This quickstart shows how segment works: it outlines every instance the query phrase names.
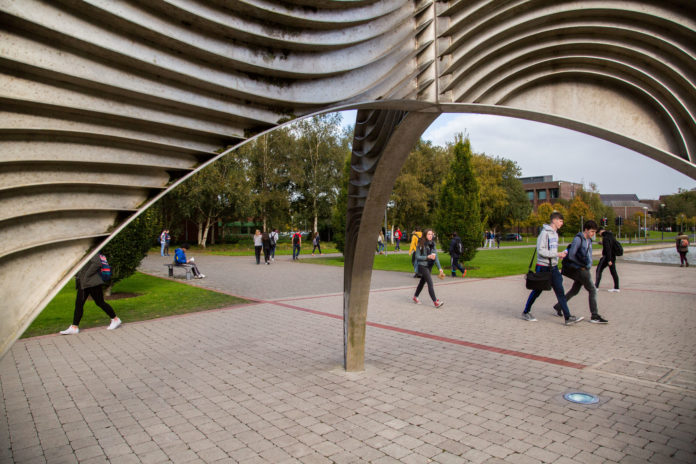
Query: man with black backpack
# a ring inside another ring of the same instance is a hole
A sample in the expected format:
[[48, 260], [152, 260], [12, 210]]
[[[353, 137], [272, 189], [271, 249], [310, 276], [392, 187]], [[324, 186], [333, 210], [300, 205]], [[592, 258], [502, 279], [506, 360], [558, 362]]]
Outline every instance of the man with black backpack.
[[456, 270], [459, 269], [462, 274], [462, 278], [465, 277], [467, 271], [463, 267], [459, 261], [460, 258], [463, 253], [463, 244], [460, 238], [456, 232], [451, 233], [451, 240], [449, 246], [449, 252], [451, 259], [451, 276], [456, 278]]
[[[563, 270], [563, 275], [571, 278], [574, 282], [571, 288], [565, 295], [566, 302], [579, 293], [581, 287], [583, 287], [588, 291], [589, 297], [589, 304], [591, 315], [590, 322], [593, 323], [605, 324], [609, 322], [598, 314], [597, 303], [597, 291], [595, 286], [592, 281], [590, 271], [592, 264], [592, 240], [596, 233], [598, 227], [594, 220], [589, 220], [583, 223], [583, 231], [577, 234], [568, 248], [568, 253], [566, 258], [562, 260]], [[554, 308], [559, 316], [563, 316], [562, 307], [557, 303]]]
[[604, 229], [600, 229], [597, 234], [602, 237], [602, 255], [597, 266], [595, 276], [595, 286], [598, 290], [603, 270], [608, 266], [614, 282], [613, 288], [608, 290], [610, 292], [620, 292], [619, 285], [619, 277], [616, 268], [616, 257], [623, 254], [623, 249], [611, 232]]

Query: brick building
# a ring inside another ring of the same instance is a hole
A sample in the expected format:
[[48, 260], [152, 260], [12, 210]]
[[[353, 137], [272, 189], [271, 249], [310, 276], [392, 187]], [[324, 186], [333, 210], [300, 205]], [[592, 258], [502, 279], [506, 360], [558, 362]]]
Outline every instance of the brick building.
[[603, 204], [612, 208], [616, 216], [620, 216], [626, 218], [633, 218], [636, 214], [645, 215], [646, 211], [645, 208], [647, 208], [647, 213], [650, 217], [655, 209], [655, 205], [660, 201], [652, 200], [640, 200], [636, 194], [600, 194], [600, 198]]
[[570, 200], [574, 199], [576, 193], [583, 188], [582, 184], [558, 180], [554, 181], [552, 175], [547, 175], [543, 176], [527, 177], [520, 178], [529, 200], [533, 206], [533, 211], [537, 210], [538, 205], [548, 202], [552, 203], [556, 203], [559, 199]]

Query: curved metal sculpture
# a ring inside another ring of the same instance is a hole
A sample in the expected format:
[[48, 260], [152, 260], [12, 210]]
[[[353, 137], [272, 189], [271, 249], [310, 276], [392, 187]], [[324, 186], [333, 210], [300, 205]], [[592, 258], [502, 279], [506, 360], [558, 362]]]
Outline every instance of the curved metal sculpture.
[[372, 223], [373, 208], [381, 209], [410, 145], [440, 112], [473, 112], [505, 115], [551, 123], [591, 134], [622, 144], [696, 178], [696, 13], [691, 1], [448, 0], [361, 0], [349, 2], [252, 0], [235, 1], [155, 0], [141, 3], [103, 0], [0, 0], [0, 295], [0, 355], [5, 351], [83, 262], [123, 226], [187, 176], [216, 159], [219, 148], [238, 145], [255, 134], [273, 128], [284, 118], [347, 108], [381, 110], [372, 117], [390, 119], [391, 110], [405, 111], [400, 122], [386, 125], [396, 135], [386, 140], [371, 178], [359, 186], [365, 201], [360, 212], [352, 209], [351, 250], [346, 271], [346, 347], [346, 368], [362, 369], [366, 310], [371, 262], [359, 237]]

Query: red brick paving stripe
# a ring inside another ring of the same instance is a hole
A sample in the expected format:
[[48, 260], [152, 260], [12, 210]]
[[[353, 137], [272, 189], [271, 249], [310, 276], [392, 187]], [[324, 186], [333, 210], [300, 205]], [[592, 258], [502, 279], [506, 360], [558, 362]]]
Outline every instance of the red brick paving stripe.
[[[486, 351], [538, 361], [576, 369], [583, 369], [587, 367], [586, 365], [553, 358], [545, 357], [512, 350], [504, 349], [492, 346], [469, 342], [461, 340], [426, 333], [368, 321], [366, 324], [368, 326], [433, 340], [453, 344]], [[333, 318], [343, 320], [343, 316], [274, 301], [264, 301], [262, 302], [287, 308]]]

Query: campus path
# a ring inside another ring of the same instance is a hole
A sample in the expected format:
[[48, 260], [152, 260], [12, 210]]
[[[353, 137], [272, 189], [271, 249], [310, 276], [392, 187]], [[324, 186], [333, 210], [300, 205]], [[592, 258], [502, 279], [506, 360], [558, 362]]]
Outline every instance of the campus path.
[[[599, 294], [600, 313], [611, 321], [607, 326], [584, 322], [566, 328], [552, 310], [553, 298], [549, 291], [540, 297], [533, 310], [539, 322], [525, 322], [519, 317], [527, 294], [521, 276], [487, 279], [450, 279], [436, 282], [438, 296], [447, 302], [442, 310], [409, 302], [416, 281], [408, 274], [374, 271], [368, 318], [365, 372], [345, 373], [342, 368], [342, 269], [279, 258], [273, 266], [257, 265], [248, 257], [195, 256], [207, 278], [190, 283], [255, 299], [247, 305], [139, 323], [125, 323], [119, 330], [90, 329], [75, 336], [48, 336], [18, 341], [0, 363], [0, 463], [157, 463], [161, 462], [328, 463], [466, 463], [644, 463], [696, 463], [696, 268], [619, 262], [622, 293], [607, 293], [612, 277], [606, 271]], [[562, 395], [576, 390], [598, 395], [600, 403], [586, 406], [566, 402]], [[163, 259], [153, 255], [144, 260], [142, 271], [164, 276]], [[588, 317], [587, 298], [583, 292], [570, 303], [572, 313]]]

